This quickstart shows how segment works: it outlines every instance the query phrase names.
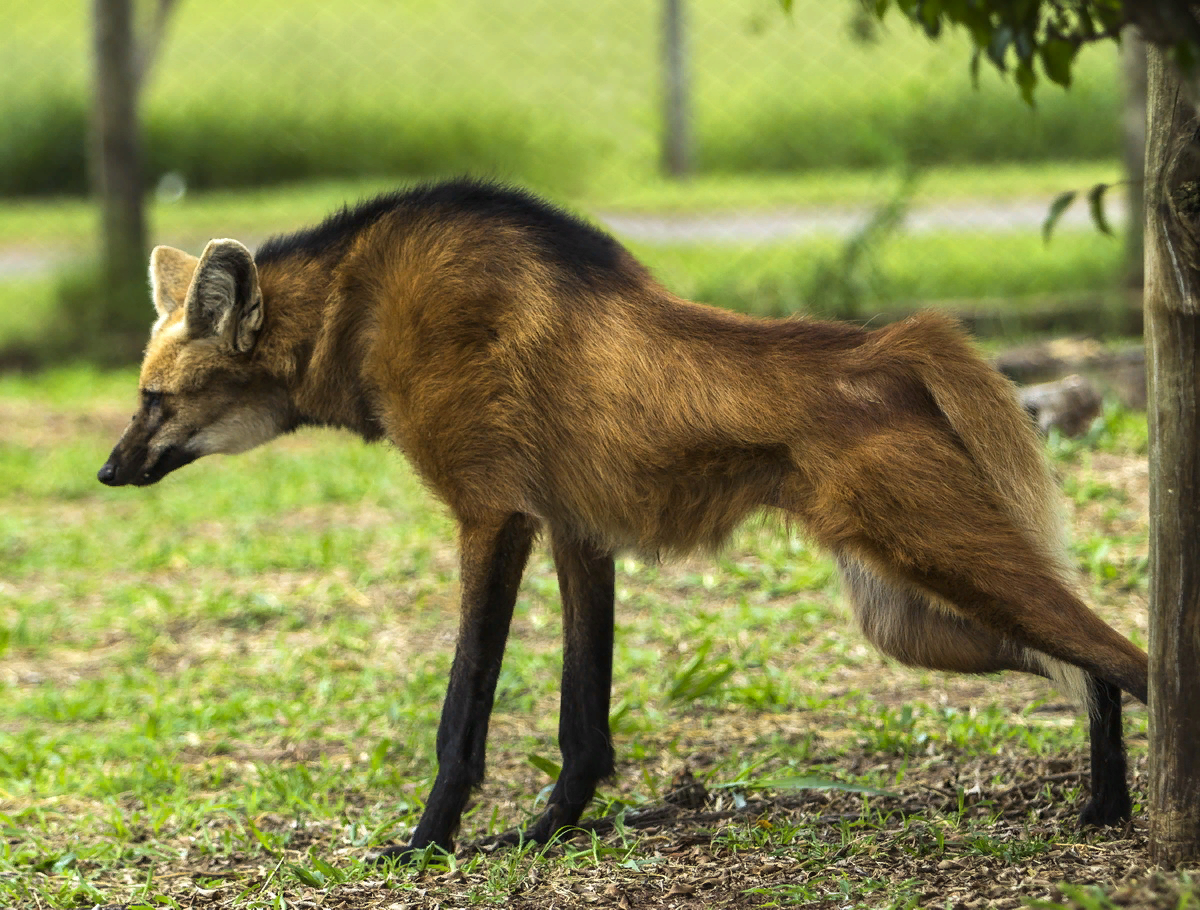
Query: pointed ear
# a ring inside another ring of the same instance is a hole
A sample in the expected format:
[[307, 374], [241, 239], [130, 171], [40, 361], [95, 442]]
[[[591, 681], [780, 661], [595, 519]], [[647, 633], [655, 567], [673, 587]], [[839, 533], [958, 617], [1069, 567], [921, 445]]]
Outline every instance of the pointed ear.
[[149, 271], [154, 305], [160, 317], [168, 316], [184, 303], [190, 285], [197, 266], [200, 260], [186, 252], [167, 246], [156, 246], [151, 253]]
[[256, 266], [249, 250], [235, 239], [210, 240], [199, 261], [186, 297], [185, 319], [189, 336], [195, 338], [216, 336], [228, 349], [238, 353], [250, 352], [263, 323], [264, 313]]

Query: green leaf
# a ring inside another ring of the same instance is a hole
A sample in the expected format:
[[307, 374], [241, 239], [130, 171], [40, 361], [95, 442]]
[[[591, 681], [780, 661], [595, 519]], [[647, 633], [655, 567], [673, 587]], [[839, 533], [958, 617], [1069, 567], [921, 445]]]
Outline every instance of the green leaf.
[[615, 729], [624, 721], [625, 717], [629, 714], [631, 707], [630, 703], [626, 699], [622, 698], [610, 709], [609, 720], [610, 728]]
[[320, 873], [309, 870], [304, 867], [294, 863], [287, 864], [289, 870], [301, 883], [314, 888], [324, 888], [326, 882], [324, 878]]
[[345, 874], [321, 858], [310, 853], [309, 860], [312, 864], [317, 872], [324, 877], [327, 882], [339, 883], [345, 879]]
[[1045, 42], [1040, 49], [1043, 68], [1048, 78], [1053, 82], [1065, 88], [1070, 88], [1072, 66], [1079, 49], [1076, 43], [1059, 38], [1052, 38]]
[[1111, 184], [1100, 183], [1095, 185], [1088, 191], [1087, 196], [1091, 217], [1098, 230], [1107, 235], [1112, 236], [1113, 232], [1105, 216], [1102, 197]]
[[918, 15], [920, 23], [930, 39], [937, 39], [941, 31], [941, 17], [942, 13], [941, 4], [938, 0], [923, 0], [918, 7]]
[[1074, 200], [1076, 195], [1076, 191], [1068, 191], [1058, 195], [1052, 202], [1042, 226], [1042, 234], [1044, 243], [1048, 243], [1055, 225], [1065, 211]]
[[1019, 59], [1023, 62], [1027, 63], [1032, 60], [1035, 48], [1035, 43], [1032, 31], [1027, 28], [1021, 28], [1016, 32], [1014, 42], [1016, 51]]
[[552, 780], [557, 781], [561, 772], [561, 766], [554, 762], [534, 753], [527, 754], [527, 761], [536, 768], [549, 776]]
[[1021, 60], [1015, 71], [1015, 78], [1023, 100], [1031, 107], [1035, 106], [1034, 97], [1034, 92], [1037, 82], [1037, 75], [1029, 60]]
[[51, 866], [51, 872], [54, 874], [61, 874], [65, 869], [74, 867], [77, 863], [77, 855], [73, 852], [67, 852], [56, 859]]
[[259, 829], [251, 819], [246, 819], [246, 826], [256, 840], [266, 852], [274, 854], [275, 850], [266, 834]]
[[387, 754], [390, 749], [392, 744], [389, 738], [383, 737], [371, 751], [369, 762], [372, 771], [379, 771], [383, 766], [385, 762]]
[[1078, 33], [1086, 40], [1093, 39], [1096, 35], [1096, 29], [1087, 5], [1081, 5], [1076, 11]]
[[691, 660], [674, 675], [667, 693], [668, 700], [694, 701], [713, 693], [735, 672], [735, 666], [727, 660], [717, 661], [714, 669], [704, 669], [713, 641], [706, 638], [697, 649]]
[[998, 69], [1002, 72], [1006, 71], [1005, 55], [1013, 40], [1013, 30], [1007, 26], [1000, 26], [994, 30], [987, 48], [987, 54]]
[[780, 5], [784, 13], [790, 15], [793, 9], [793, 0], [779, 0]]
[[668, 699], [673, 700], [681, 698], [691, 689], [693, 681], [707, 657], [712, 645], [712, 639], [705, 639], [699, 646], [691, 659], [673, 675], [672, 682], [667, 694]]
[[990, 17], [982, 7], [978, 10], [968, 7], [963, 10], [963, 14], [960, 22], [968, 31], [976, 48], [983, 50], [987, 48], [993, 37], [993, 27]]
[[1117, 2], [1104, 2], [1104, 0], [1098, 0], [1094, 4], [1095, 13], [1107, 31], [1117, 32], [1127, 23], [1127, 17], [1121, 3]]

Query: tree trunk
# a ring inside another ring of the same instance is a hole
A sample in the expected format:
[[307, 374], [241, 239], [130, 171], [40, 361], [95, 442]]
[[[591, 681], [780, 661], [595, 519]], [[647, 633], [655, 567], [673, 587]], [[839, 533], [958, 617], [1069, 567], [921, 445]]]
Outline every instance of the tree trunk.
[[685, 0], [664, 0], [662, 41], [663, 61], [663, 98], [664, 128], [662, 158], [663, 170], [672, 177], [685, 177], [691, 170], [690, 106], [684, 4]]
[[1200, 148], [1197, 138], [1196, 113], [1162, 51], [1151, 46], [1149, 56], [1145, 231], [1145, 332], [1147, 348], [1150, 442], [1150, 550], [1151, 554], [1149, 710], [1150, 722], [1150, 828], [1152, 859], [1166, 867], [1200, 859], [1200, 669], [1200, 371], [1197, 367], [1200, 338]]
[[137, 103], [139, 66], [133, 27], [132, 0], [93, 0], [95, 95], [93, 152], [97, 159], [92, 169], [101, 206], [103, 274], [107, 290], [105, 311], [99, 315], [97, 329], [123, 331], [145, 323], [143, 307], [132, 313], [132, 294], [144, 298], [147, 236], [144, 211], [143, 180]]

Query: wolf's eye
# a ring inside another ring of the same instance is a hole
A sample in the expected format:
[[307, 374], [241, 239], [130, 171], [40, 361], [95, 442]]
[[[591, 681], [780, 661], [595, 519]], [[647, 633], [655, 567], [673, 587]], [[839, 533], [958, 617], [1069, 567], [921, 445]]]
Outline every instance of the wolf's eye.
[[158, 416], [163, 412], [164, 397], [161, 392], [147, 390], [141, 393], [142, 401], [141, 412]]

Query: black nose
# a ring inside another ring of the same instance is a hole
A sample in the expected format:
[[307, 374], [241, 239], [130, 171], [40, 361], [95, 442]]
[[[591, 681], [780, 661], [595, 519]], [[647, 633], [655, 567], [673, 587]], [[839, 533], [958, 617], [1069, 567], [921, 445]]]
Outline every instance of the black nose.
[[111, 486], [115, 485], [117, 469], [115, 464], [111, 459], [102, 466], [97, 475], [97, 479], [102, 483]]

